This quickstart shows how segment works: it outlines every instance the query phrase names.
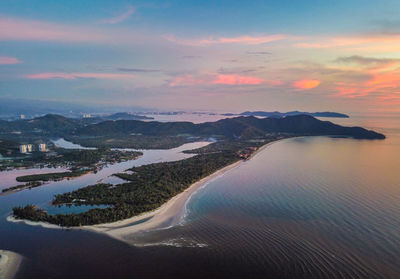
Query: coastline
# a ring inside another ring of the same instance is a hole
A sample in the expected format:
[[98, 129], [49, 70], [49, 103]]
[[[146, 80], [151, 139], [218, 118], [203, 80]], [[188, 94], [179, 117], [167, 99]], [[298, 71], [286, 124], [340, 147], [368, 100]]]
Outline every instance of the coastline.
[[155, 210], [148, 212], [123, 220], [115, 222], [88, 226], [83, 226], [79, 228], [82, 229], [94, 232], [106, 234], [111, 237], [128, 243], [129, 244], [133, 244], [130, 238], [134, 235], [145, 232], [170, 227], [176, 225], [181, 221], [182, 213], [191, 197], [195, 192], [201, 188], [208, 182], [220, 176], [244, 163], [252, 158], [272, 144], [280, 141], [284, 139], [281, 139], [267, 143], [259, 148], [246, 160], [241, 160], [229, 165], [194, 183], [188, 188], [179, 194], [175, 196]]
[[173, 226], [179, 223], [184, 215], [182, 212], [185, 208], [187, 203], [193, 194], [211, 180], [220, 176], [246, 162], [271, 145], [287, 138], [283, 138], [265, 144], [252, 153], [250, 157], [245, 160], [239, 160], [218, 170], [210, 175], [194, 183], [185, 190], [172, 198], [158, 208], [152, 211], [142, 213], [142, 214], [126, 219], [114, 222], [87, 226], [75, 227], [62, 227], [44, 222], [36, 222], [28, 220], [15, 219], [12, 215], [7, 217], [7, 221], [19, 223], [20, 222], [28, 225], [41, 226], [45, 228], [58, 229], [70, 229], [85, 230], [98, 233], [106, 234], [115, 239], [134, 245], [130, 239], [137, 234], [169, 227]]
[[139, 233], [163, 228], [177, 224], [181, 219], [179, 214], [185, 206], [187, 201], [192, 195], [194, 193], [209, 181], [240, 165], [244, 161], [241, 160], [229, 165], [194, 183], [187, 189], [175, 196], [155, 210], [148, 212], [123, 220], [111, 223], [101, 224], [89, 226], [83, 226], [79, 228], [82, 229], [109, 235], [109, 236], [122, 241], [130, 243], [127, 239], [128, 236]]
[[23, 257], [20, 255], [16, 253], [10, 251], [4, 250], [0, 250], [0, 279], [13, 279], [16, 274], [22, 261]]

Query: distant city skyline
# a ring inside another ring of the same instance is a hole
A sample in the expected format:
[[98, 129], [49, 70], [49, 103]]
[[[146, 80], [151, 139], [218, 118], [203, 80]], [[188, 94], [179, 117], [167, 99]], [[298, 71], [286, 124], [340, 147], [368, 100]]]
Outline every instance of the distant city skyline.
[[0, 8], [0, 98], [57, 101], [87, 105], [131, 106], [171, 110], [176, 109], [236, 112], [247, 110], [286, 111], [292, 110], [354, 112], [400, 112], [400, 22], [398, 18], [400, 7], [398, 1], [316, 1], [221, 1], [70, 1], [66, 3], [50, 1], [18, 1], [4, 0]]

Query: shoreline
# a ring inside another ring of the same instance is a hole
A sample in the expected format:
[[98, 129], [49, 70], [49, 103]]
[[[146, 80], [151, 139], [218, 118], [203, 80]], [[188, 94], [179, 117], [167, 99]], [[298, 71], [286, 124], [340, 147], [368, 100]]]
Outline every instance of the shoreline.
[[245, 160], [240, 160], [229, 165], [194, 183], [185, 190], [172, 198], [158, 208], [152, 211], [143, 213], [139, 215], [123, 220], [115, 222], [88, 226], [83, 226], [79, 228], [82, 229], [94, 232], [106, 234], [111, 237], [130, 244], [134, 244], [129, 238], [138, 234], [156, 230], [163, 229], [179, 224], [184, 216], [187, 203], [189, 202], [193, 194], [206, 185], [207, 183], [246, 162], [271, 145], [284, 139], [280, 139], [268, 143], [262, 146], [252, 153], [249, 158]]
[[265, 144], [252, 153], [250, 157], [245, 160], [241, 159], [231, 164], [224, 167], [194, 183], [182, 192], [173, 197], [169, 200], [153, 211], [145, 212], [139, 215], [134, 216], [130, 218], [110, 223], [107, 223], [77, 227], [60, 227], [60, 226], [44, 222], [36, 222], [28, 220], [16, 219], [11, 215], [7, 217], [7, 221], [19, 223], [20, 222], [28, 225], [41, 226], [45, 228], [58, 229], [65, 229], [84, 230], [108, 235], [113, 238], [127, 243], [135, 245], [129, 238], [140, 233], [167, 228], [179, 224], [181, 220], [185, 215], [184, 211], [192, 195], [207, 184], [207, 183], [246, 162], [271, 145], [287, 138], [283, 138]]
[[0, 278], [3, 279], [10, 279], [14, 278], [19, 268], [23, 258], [22, 256], [14, 252], [6, 250], [0, 250]]
[[240, 165], [244, 161], [240, 160], [229, 165], [194, 183], [185, 190], [172, 198], [158, 208], [152, 211], [143, 213], [139, 215], [123, 220], [115, 222], [88, 226], [78, 227], [81, 229], [106, 234], [111, 237], [132, 244], [127, 240], [127, 236], [131, 236], [135, 234], [154, 230], [172, 226], [178, 224], [181, 218], [181, 214], [179, 214], [185, 207], [187, 202], [193, 194], [211, 180]]

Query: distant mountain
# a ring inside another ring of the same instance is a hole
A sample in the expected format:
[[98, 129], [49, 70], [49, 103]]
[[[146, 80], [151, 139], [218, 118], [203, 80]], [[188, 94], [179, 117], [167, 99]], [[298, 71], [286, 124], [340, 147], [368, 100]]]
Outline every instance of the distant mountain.
[[132, 114], [124, 112], [120, 112], [118, 113], [117, 113], [106, 116], [101, 117], [102, 119], [107, 120], [150, 120], [154, 119], [153, 117], [149, 117], [140, 115]]
[[77, 129], [74, 135], [83, 136], [128, 135], [133, 133], [138, 134], [156, 136], [163, 136], [185, 134], [195, 136], [222, 136], [232, 138], [247, 138], [262, 137], [269, 133], [286, 133], [296, 135], [326, 135], [347, 136], [359, 139], [385, 139], [384, 135], [358, 127], [344, 127], [328, 121], [322, 121], [308, 115], [295, 115], [282, 118], [266, 118], [260, 119], [253, 116], [246, 117], [242, 116], [234, 118], [223, 119], [215, 122], [209, 122], [197, 124], [189, 122], [158, 122], [154, 121], [148, 122], [132, 120], [105, 121], [97, 124], [89, 125]]
[[221, 136], [231, 138], [253, 138], [262, 137], [269, 133], [284, 133], [296, 135], [327, 135], [348, 136], [359, 139], [385, 139], [384, 135], [358, 127], [344, 127], [328, 121], [322, 121], [308, 115], [302, 115], [288, 116], [281, 118], [257, 118], [253, 116], [243, 116], [223, 119], [215, 122], [209, 122], [197, 124], [189, 122], [163, 122], [151, 121], [147, 122], [135, 120], [119, 120], [113, 121], [109, 120], [92, 124], [84, 119], [67, 118], [59, 115], [50, 114], [42, 117], [35, 118], [31, 120], [0, 121], [0, 135], [14, 132], [31, 133], [35, 133], [47, 136], [60, 136], [64, 135], [87, 136], [112, 136], [138, 134], [153, 136], [175, 136], [179, 135], [204, 136]]
[[59, 101], [31, 100], [33, 99], [17, 99], [0, 97], [0, 118], [5, 119], [10, 119], [18, 117], [23, 114], [28, 118], [32, 118], [47, 114], [58, 114], [70, 117], [78, 117], [85, 113], [115, 113], [121, 111], [148, 111], [148, 109], [135, 106], [107, 106], [94, 104], [88, 105], [78, 104]]
[[[305, 112], [296, 111], [284, 112], [284, 113], [276, 111], [272, 112], [258, 111], [247, 111], [239, 114], [237, 115], [250, 116], [268, 117], [272, 117], [279, 118], [288, 116], [305, 115], [309, 115], [315, 117], [321, 117], [342, 118], [349, 118], [349, 116], [345, 114], [341, 113], [333, 112], [313, 112], [315, 113]], [[225, 116], [231, 116], [236, 115], [231, 113], [226, 113]]]
[[30, 132], [46, 134], [53, 135], [63, 134], [72, 132], [79, 127], [84, 126], [84, 123], [78, 119], [67, 118], [63, 116], [59, 115], [51, 114], [43, 116], [28, 120], [4, 121], [0, 121], [0, 133], [20, 132], [25, 133], [30, 133]]

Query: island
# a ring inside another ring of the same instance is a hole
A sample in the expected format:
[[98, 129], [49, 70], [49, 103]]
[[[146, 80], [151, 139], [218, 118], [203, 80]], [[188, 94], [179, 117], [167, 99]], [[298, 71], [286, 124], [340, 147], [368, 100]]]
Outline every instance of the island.
[[246, 111], [239, 114], [227, 113], [222, 115], [229, 116], [239, 115], [248, 116], [269, 117], [281, 118], [282, 117], [300, 115], [309, 115], [315, 117], [319, 117], [340, 118], [348, 118], [350, 117], [346, 114], [335, 112], [307, 112], [295, 111], [283, 112], [275, 111], [271, 112], [261, 111]]

